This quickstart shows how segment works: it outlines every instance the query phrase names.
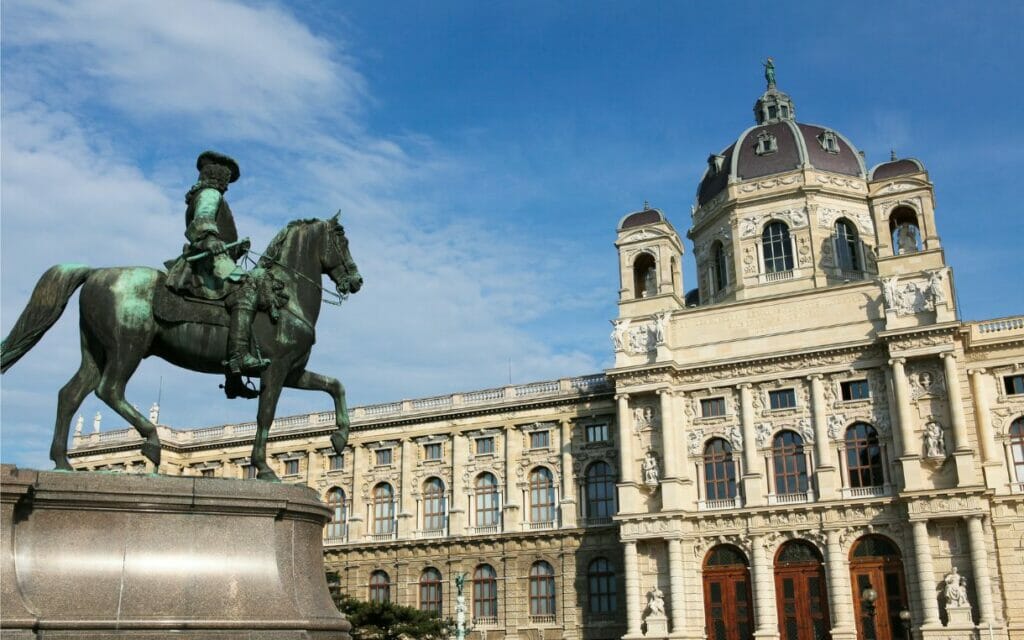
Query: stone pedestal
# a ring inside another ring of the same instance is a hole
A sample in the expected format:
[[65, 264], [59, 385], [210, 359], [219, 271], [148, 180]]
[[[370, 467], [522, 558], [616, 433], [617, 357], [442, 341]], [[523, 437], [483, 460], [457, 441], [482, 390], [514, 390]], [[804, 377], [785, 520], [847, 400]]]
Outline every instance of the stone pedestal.
[[668, 618], [663, 614], [653, 614], [646, 617], [644, 621], [644, 637], [648, 639], [659, 639], [668, 637]]
[[964, 606], [960, 607], [946, 606], [947, 621], [940, 634], [943, 640], [976, 640], [977, 636], [976, 628], [973, 622], [972, 615], [972, 610], [970, 606]]
[[0, 621], [6, 637], [155, 639], [282, 640], [349, 640], [350, 625], [333, 605], [326, 583], [322, 555], [322, 528], [330, 516], [313, 491], [305, 486], [226, 479], [112, 474], [95, 472], [41, 472], [4, 465], [0, 471]]

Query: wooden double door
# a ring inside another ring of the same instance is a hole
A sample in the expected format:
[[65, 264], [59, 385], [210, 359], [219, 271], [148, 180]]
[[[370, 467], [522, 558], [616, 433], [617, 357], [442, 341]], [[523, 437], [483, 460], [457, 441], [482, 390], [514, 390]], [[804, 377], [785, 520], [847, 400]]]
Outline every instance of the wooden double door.
[[748, 567], [743, 565], [734, 565], [705, 568], [703, 577], [704, 589], [706, 631], [708, 640], [752, 640], [754, 627], [751, 592]]
[[828, 598], [825, 575], [822, 564], [817, 561], [777, 564], [775, 572], [776, 599], [781, 640], [829, 640], [831, 628], [828, 605]]
[[[853, 588], [858, 637], [873, 640], [901, 640], [906, 637], [906, 625], [899, 617], [899, 612], [908, 608], [902, 563], [898, 558], [856, 558], [851, 563], [851, 579]], [[874, 589], [878, 595], [873, 612], [869, 612], [867, 606], [862, 602], [861, 595], [867, 587]]]

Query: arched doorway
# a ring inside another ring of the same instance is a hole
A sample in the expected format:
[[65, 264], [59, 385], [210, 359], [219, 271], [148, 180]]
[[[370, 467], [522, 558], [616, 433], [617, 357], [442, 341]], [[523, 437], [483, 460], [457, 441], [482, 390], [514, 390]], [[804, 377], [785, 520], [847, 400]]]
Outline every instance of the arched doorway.
[[786, 543], [779, 549], [775, 562], [775, 581], [779, 628], [782, 640], [826, 640], [830, 638], [831, 625], [829, 616], [826, 580], [822, 558], [816, 547], [806, 541], [794, 540]]
[[[856, 617], [858, 637], [880, 640], [900, 640], [906, 636], [906, 630], [898, 615], [901, 610], [909, 609], [906, 591], [904, 572], [900, 552], [892, 541], [880, 535], [868, 535], [857, 540], [852, 549], [850, 558], [851, 580]], [[868, 608], [862, 601], [862, 593], [870, 587], [878, 594], [874, 606], [874, 616], [869, 616]]]
[[748, 562], [742, 551], [732, 545], [719, 545], [712, 548], [706, 555], [703, 568], [703, 580], [706, 632], [708, 640], [750, 640], [753, 636], [752, 603]]

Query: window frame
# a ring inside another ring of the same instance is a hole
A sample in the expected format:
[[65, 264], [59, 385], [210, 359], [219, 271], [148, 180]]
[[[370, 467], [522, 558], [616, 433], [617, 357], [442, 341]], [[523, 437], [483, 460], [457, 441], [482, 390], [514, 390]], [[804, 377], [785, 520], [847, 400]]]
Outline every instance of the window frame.
[[[886, 483], [884, 454], [877, 429], [873, 425], [859, 420], [848, 426], [844, 434], [844, 442], [847, 472], [847, 482], [849, 488], [883, 487]], [[865, 454], [872, 458], [865, 462]]]
[[1024, 374], [1015, 374], [1017, 373], [1003, 376], [1003, 390], [1006, 396], [1013, 397], [1024, 395]]
[[[395, 512], [394, 489], [389, 482], [381, 482], [374, 486], [371, 496], [371, 507], [373, 535], [393, 535], [395, 531]], [[378, 491], [386, 488], [386, 494]]]
[[[378, 569], [371, 572], [368, 584], [369, 594], [369, 602], [376, 603], [390, 603], [391, 599], [390, 588], [391, 584], [389, 575], [386, 571]], [[382, 576], [383, 580], [379, 580]]]
[[773, 437], [772, 450], [773, 490], [775, 495], [787, 495], [806, 494], [809, 490], [810, 486], [807, 455], [804, 440], [801, 435], [794, 431], [786, 429], [780, 431]]
[[445, 530], [446, 511], [445, 486], [443, 480], [433, 475], [424, 481], [422, 491], [422, 512], [423, 516], [422, 525], [424, 531], [441, 531]]
[[[605, 422], [603, 423], [594, 423], [585, 425], [584, 429], [586, 442], [591, 443], [608, 442], [610, 438], [609, 425]], [[595, 434], [603, 436], [599, 438], [595, 437]]]
[[[484, 436], [475, 438], [475, 455], [495, 455], [495, 440], [494, 436]], [[485, 442], [489, 443], [484, 448], [480, 446]]]
[[763, 228], [761, 236], [761, 253], [763, 273], [768, 274], [794, 271], [796, 266], [792, 235], [788, 225], [780, 220], [772, 220]]
[[702, 459], [704, 470], [704, 500], [720, 500], [735, 499], [738, 494], [737, 473], [736, 463], [733, 453], [732, 444], [724, 438], [716, 437], [708, 440], [705, 445]]
[[[478, 528], [500, 526], [501, 522], [501, 499], [498, 479], [493, 473], [485, 471], [477, 475], [474, 481], [474, 526]], [[493, 483], [486, 483], [487, 478], [491, 479]]]
[[443, 445], [439, 442], [435, 442], [433, 443], [427, 443], [423, 445], [423, 453], [425, 461], [443, 461]]
[[[537, 430], [529, 433], [530, 450], [539, 450], [550, 449], [551, 445], [551, 434], [550, 430]], [[536, 444], [535, 439], [539, 441], [543, 438], [543, 444]]]
[[440, 571], [434, 567], [427, 567], [421, 573], [418, 585], [419, 589], [419, 609], [424, 612], [431, 613], [439, 617], [443, 614], [443, 577]]
[[586, 515], [587, 519], [609, 519], [616, 514], [616, 476], [613, 467], [607, 462], [603, 460], [597, 460], [590, 464], [584, 472], [584, 492]]
[[[713, 396], [715, 397], [700, 398], [699, 401], [701, 412], [701, 418], [705, 419], [723, 417], [727, 416], [727, 404], [725, 396]], [[721, 412], [708, 412], [709, 407], [720, 407]]]
[[[325, 493], [325, 503], [331, 512], [330, 519], [325, 526], [325, 537], [332, 540], [337, 540], [346, 538], [346, 532], [348, 516], [347, 509], [347, 501], [345, 493], [341, 487], [333, 486]], [[334, 499], [337, 497], [341, 499]]]
[[490, 564], [484, 563], [477, 566], [474, 570], [472, 582], [473, 620], [489, 619], [496, 621], [498, 614], [498, 583], [496, 570]]
[[605, 556], [600, 556], [591, 560], [587, 569], [587, 597], [588, 611], [589, 615], [605, 616], [615, 613], [617, 609], [617, 576], [611, 562]]
[[554, 524], [557, 520], [557, 499], [554, 479], [554, 475], [547, 467], [539, 466], [532, 469], [529, 476], [530, 522], [539, 524], [543, 523]]
[[841, 271], [852, 272], [864, 272], [864, 263], [860, 248], [861, 246], [860, 235], [855, 224], [846, 218], [838, 218], [833, 225], [833, 242], [836, 267]]
[[[788, 387], [790, 388], [772, 389], [768, 390], [768, 402], [770, 411], [784, 411], [798, 408], [797, 395], [795, 387]], [[784, 397], [792, 399], [792, 402], [784, 405], [775, 401]]]
[[553, 616], [557, 615], [557, 608], [555, 571], [551, 564], [543, 560], [538, 560], [531, 565], [529, 572], [529, 616], [534, 617]]
[[376, 449], [374, 452], [375, 456], [375, 467], [381, 467], [389, 466], [393, 465], [394, 461], [393, 449], [389, 447]]
[[[856, 379], [844, 380], [839, 383], [840, 389], [840, 397], [843, 402], [853, 402], [867, 400], [871, 399], [871, 390], [868, 378], [858, 378]], [[854, 390], [864, 390], [864, 395], [858, 395]]]

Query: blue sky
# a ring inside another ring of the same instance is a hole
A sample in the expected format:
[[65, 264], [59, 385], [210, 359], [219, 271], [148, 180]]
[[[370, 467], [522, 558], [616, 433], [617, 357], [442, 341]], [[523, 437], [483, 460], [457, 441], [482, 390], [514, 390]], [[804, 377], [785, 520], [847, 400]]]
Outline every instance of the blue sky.
[[[1018, 191], [1024, 144], [1018, 123], [1022, 90], [1024, 6], [1018, 3], [735, 3], [369, 2], [87, 1], [10, 1], [2, 3], [2, 153], [0, 157], [0, 327], [6, 335], [41, 272], [58, 261], [158, 265], [181, 249], [184, 193], [194, 180], [197, 152], [212, 147], [237, 157], [244, 175], [228, 194], [242, 231], [261, 247], [288, 218], [329, 215], [339, 208], [367, 286], [340, 309], [324, 311], [311, 367], [340, 377], [356, 405], [494, 386], [517, 382], [596, 372], [611, 364], [608, 320], [616, 314], [615, 223], [646, 200], [664, 210], [681, 233], [688, 227], [690, 205], [708, 153], [726, 147], [752, 120], [751, 106], [763, 88], [760, 60], [773, 55], [780, 86], [794, 98], [799, 120], [836, 127], [867, 153], [869, 165], [887, 159], [890, 149], [924, 161], [936, 186], [938, 226], [956, 278], [964, 318], [996, 317], [1024, 312], [1018, 248], [1024, 227]], [[46, 467], [57, 391], [77, 367], [77, 307], [71, 305], [57, 326], [0, 381], [0, 444], [4, 461]], [[162, 423], [187, 427], [253, 419], [256, 403], [224, 400], [215, 377], [180, 372], [158, 361], [145, 361], [128, 388], [128, 399], [146, 409], [162, 390]], [[325, 410], [326, 395], [286, 391], [278, 414]], [[124, 424], [93, 396], [81, 407], [87, 421], [100, 410], [105, 431]], [[693, 266], [686, 257], [686, 285], [693, 286]]]

